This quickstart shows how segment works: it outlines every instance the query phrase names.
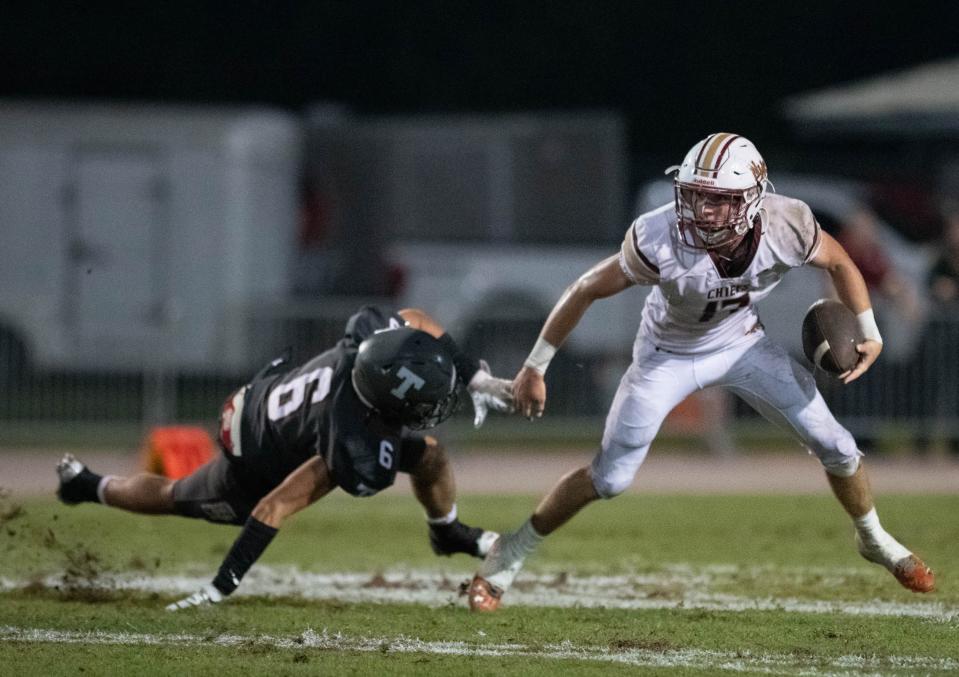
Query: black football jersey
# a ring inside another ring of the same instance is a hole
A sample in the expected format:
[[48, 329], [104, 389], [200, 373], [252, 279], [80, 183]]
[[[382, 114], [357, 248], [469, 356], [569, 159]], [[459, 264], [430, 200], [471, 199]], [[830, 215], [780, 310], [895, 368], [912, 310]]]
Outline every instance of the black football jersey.
[[359, 344], [377, 330], [405, 325], [399, 315], [368, 305], [354, 315], [347, 324], [345, 335], [333, 348], [288, 371], [281, 366], [250, 383], [245, 398], [241, 424], [242, 456], [233, 458], [249, 482], [265, 494], [315, 453], [322, 455], [331, 469], [338, 485], [355, 495], [371, 495], [391, 484], [400, 465], [404, 436], [404, 428], [386, 424], [360, 401], [351, 383], [351, 372]]

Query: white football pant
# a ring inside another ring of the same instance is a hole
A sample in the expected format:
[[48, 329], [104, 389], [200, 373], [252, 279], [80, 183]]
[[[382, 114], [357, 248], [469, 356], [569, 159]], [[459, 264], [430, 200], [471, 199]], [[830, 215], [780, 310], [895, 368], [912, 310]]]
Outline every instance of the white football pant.
[[818, 390], [812, 374], [760, 331], [735, 346], [706, 355], [681, 355], [659, 350], [648, 340], [640, 337], [634, 349], [633, 362], [622, 378], [606, 421], [601, 450], [592, 462], [593, 483], [600, 497], [613, 497], [629, 487], [664, 419], [671, 410], [696, 390], [714, 386], [724, 387], [742, 398], [767, 419], [789, 431], [820, 460], [828, 473], [844, 477], [852, 475], [858, 466], [861, 454], [851, 434], [836, 421]]

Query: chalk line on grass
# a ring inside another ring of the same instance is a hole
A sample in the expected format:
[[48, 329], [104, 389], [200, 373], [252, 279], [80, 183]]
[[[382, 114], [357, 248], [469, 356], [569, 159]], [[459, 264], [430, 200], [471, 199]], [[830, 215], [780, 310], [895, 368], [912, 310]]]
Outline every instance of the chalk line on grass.
[[[943, 622], [959, 620], [959, 607], [934, 601], [850, 600], [738, 595], [714, 589], [716, 585], [726, 582], [726, 569], [722, 567], [689, 568], [661, 572], [610, 576], [582, 576], [571, 574], [523, 574], [504, 599], [504, 606], [602, 608], [636, 610], [691, 609], [730, 612], [781, 610], [792, 613], [923, 618]], [[289, 567], [258, 566], [251, 570], [235, 596], [286, 597], [313, 600], [333, 600], [348, 603], [389, 603], [418, 604], [436, 607], [458, 603], [458, 585], [470, 575], [458, 576], [434, 571], [414, 569], [381, 573], [355, 572], [313, 573]], [[0, 579], [0, 590], [43, 587], [53, 589], [85, 587], [176, 595], [192, 593], [211, 580], [212, 572], [199, 575], [149, 575], [128, 573], [104, 574], [92, 579], [65, 584], [62, 576], [49, 576], [39, 580]], [[841, 572], [830, 571], [833, 577], [842, 576]]]
[[575, 660], [591, 662], [610, 662], [641, 667], [691, 668], [745, 672], [825, 676], [889, 669], [935, 672], [959, 672], [959, 660], [918, 656], [877, 656], [843, 655], [836, 657], [714, 650], [693, 648], [659, 650], [635, 648], [617, 649], [604, 646], [576, 645], [569, 641], [535, 646], [513, 643], [446, 641], [428, 641], [401, 635], [390, 637], [352, 637], [325, 629], [319, 632], [309, 628], [298, 635], [284, 636], [223, 634], [212, 637], [180, 633], [149, 633], [94, 631], [76, 631], [0, 626], [0, 642], [75, 644], [93, 645], [222, 647], [257, 645], [283, 650], [323, 650], [388, 653], [417, 653], [469, 657], [524, 657], [554, 660]]

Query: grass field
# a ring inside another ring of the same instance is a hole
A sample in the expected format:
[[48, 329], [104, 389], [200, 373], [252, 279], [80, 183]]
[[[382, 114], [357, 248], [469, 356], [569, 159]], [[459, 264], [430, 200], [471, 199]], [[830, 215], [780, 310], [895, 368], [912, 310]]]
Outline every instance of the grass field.
[[[879, 506], [887, 529], [901, 536], [937, 570], [940, 590], [922, 597], [901, 589], [889, 574], [855, 555], [849, 522], [826, 496], [760, 497], [627, 496], [592, 506], [546, 543], [506, 597], [501, 612], [487, 616], [470, 615], [456, 588], [475, 568], [470, 558], [435, 558], [429, 550], [420, 509], [410, 497], [386, 494], [369, 500], [332, 496], [299, 516], [283, 531], [231, 601], [217, 607], [171, 614], [162, 606], [210, 578], [237, 530], [174, 518], [139, 517], [92, 506], [68, 508], [46, 501], [3, 501], [0, 510], [0, 672], [5, 675], [100, 674], [406, 674], [624, 674], [705, 675], [723, 672], [811, 675], [946, 674], [959, 672], [959, 496], [885, 496]], [[469, 497], [460, 500], [462, 519], [496, 529], [513, 528], [535, 503], [533, 497]]]

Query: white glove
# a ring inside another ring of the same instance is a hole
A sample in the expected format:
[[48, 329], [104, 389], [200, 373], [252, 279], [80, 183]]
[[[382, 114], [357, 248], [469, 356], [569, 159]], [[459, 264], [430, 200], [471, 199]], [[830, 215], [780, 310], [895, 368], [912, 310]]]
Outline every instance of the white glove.
[[474, 428], [480, 428], [485, 420], [489, 410], [505, 413], [512, 413], [513, 407], [512, 381], [492, 376], [488, 365], [484, 360], [480, 360], [480, 369], [475, 373], [467, 387], [472, 400], [475, 414], [474, 421]]
[[195, 593], [181, 600], [166, 606], [166, 610], [172, 612], [184, 609], [209, 606], [221, 602], [224, 598], [223, 594], [211, 584], [208, 584]]

